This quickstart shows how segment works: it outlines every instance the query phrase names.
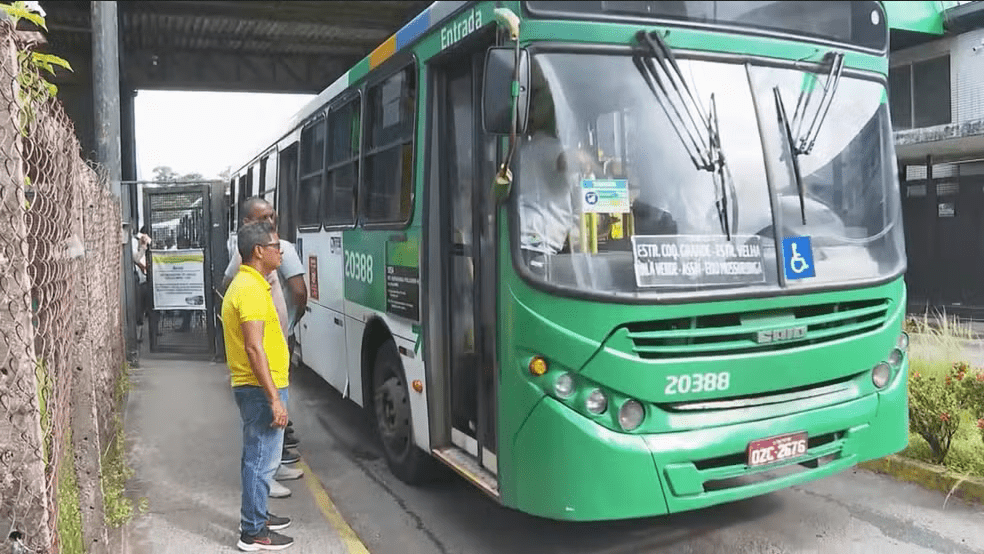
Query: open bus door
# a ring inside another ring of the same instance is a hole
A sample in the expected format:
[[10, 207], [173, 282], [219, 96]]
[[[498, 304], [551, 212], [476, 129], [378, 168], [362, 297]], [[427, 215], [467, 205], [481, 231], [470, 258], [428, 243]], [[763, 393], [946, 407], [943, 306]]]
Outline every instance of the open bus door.
[[443, 220], [442, 257], [450, 261], [444, 267], [446, 317], [444, 321], [447, 343], [450, 438], [455, 447], [435, 449], [437, 455], [492, 494], [497, 494], [496, 378], [496, 274], [495, 221], [496, 205], [489, 186], [495, 173], [496, 138], [483, 132], [481, 120], [481, 84], [486, 43], [473, 43], [437, 67], [434, 113], [438, 139], [442, 205], [439, 211]]

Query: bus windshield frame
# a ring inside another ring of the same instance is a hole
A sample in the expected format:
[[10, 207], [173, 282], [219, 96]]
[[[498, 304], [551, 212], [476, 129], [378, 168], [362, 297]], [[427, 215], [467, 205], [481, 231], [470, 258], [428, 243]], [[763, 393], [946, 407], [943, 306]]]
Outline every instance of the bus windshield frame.
[[[872, 118], [866, 126], [868, 133], [876, 132], [879, 137], [880, 149], [878, 177], [883, 183], [885, 216], [891, 220], [880, 235], [872, 236], [872, 241], [889, 232], [885, 247], [890, 259], [887, 265], [879, 262], [880, 270], [850, 278], [838, 278], [828, 271], [825, 278], [784, 281], [777, 252], [778, 242], [774, 237], [773, 231], [779, 226], [781, 237], [809, 234], [824, 234], [832, 229], [829, 224], [837, 220], [815, 195], [807, 198], [807, 224], [800, 225], [799, 218], [804, 195], [798, 193], [795, 180], [785, 174], [789, 155], [776, 154], [785, 143], [779, 127], [773, 105], [756, 105], [751, 100], [747, 101], [747, 111], [756, 115], [747, 117], [748, 135], [751, 151], [742, 153], [735, 150], [735, 124], [726, 125], [722, 130], [732, 136], [723, 143], [724, 154], [731, 157], [731, 161], [739, 163], [735, 168], [735, 176], [747, 186], [728, 191], [732, 201], [743, 204], [741, 216], [742, 228], [734, 228], [740, 240], [746, 241], [736, 249], [762, 247], [766, 274], [765, 281], [757, 285], [740, 284], [736, 281], [729, 285], [722, 283], [691, 286], [654, 286], [643, 288], [636, 275], [637, 287], [631, 291], [623, 287], [597, 289], [592, 286], [572, 286], [574, 282], [558, 281], [538, 269], [547, 271], [551, 263], [551, 256], [538, 254], [560, 251], [575, 253], [584, 251], [571, 240], [552, 239], [550, 233], [543, 234], [533, 233], [533, 237], [541, 236], [544, 240], [543, 244], [530, 244], [529, 222], [537, 223], [523, 216], [537, 202], [523, 197], [530, 189], [530, 183], [524, 183], [524, 178], [529, 179], [529, 169], [523, 166], [531, 160], [525, 154], [526, 150], [521, 147], [517, 161], [517, 181], [510, 203], [510, 238], [514, 267], [525, 280], [537, 288], [563, 296], [579, 297], [624, 303], [682, 303], [704, 300], [763, 297], [811, 291], [830, 291], [877, 285], [894, 279], [905, 270], [904, 251], [900, 245], [901, 207], [897, 189], [889, 184], [895, 175], [893, 145], [888, 143], [892, 137], [887, 129], [887, 107], [880, 105], [881, 93], [886, 85], [884, 78], [871, 73], [854, 70], [844, 70], [842, 89], [836, 96], [841, 109], [860, 98], [865, 98], [868, 116]], [[741, 57], [748, 65], [749, 77], [741, 77], [744, 87], [750, 87], [746, 94], [762, 99], [771, 98], [773, 85], [783, 82], [783, 94], [789, 102], [795, 102], [794, 91], [805, 75], [811, 74], [822, 80], [826, 74], [821, 64], [809, 69], [802, 64], [786, 63], [749, 57]], [[584, 64], [590, 64], [593, 57], [595, 69], [588, 72], [600, 71], [598, 60], [606, 58], [621, 59], [624, 66], [618, 70], [639, 81], [636, 92], [625, 90], [624, 96], [642, 97], [642, 78], [630, 68], [630, 49], [598, 48], [551, 43], [534, 45], [529, 49], [535, 65], [545, 56], [555, 58], [559, 55], [582, 56]], [[715, 63], [740, 69], [743, 65], [736, 57], [728, 55], [718, 56], [707, 54], [695, 55], [691, 52], [680, 52], [681, 62], [689, 76], [701, 63], [705, 66], [702, 72], [707, 75]], [[831, 145], [831, 138], [839, 135], [837, 129], [855, 124], [832, 112], [824, 128], [819, 149], [826, 151], [819, 156], [834, 156], [848, 145], [837, 139], [838, 145]], [[570, 96], [567, 100], [569, 104], [563, 113], [550, 114], [558, 125], [570, 120], [571, 107], [577, 103], [570, 90], [563, 90], [571, 84], [553, 70], [548, 87], [562, 86], [557, 92]], [[666, 125], [662, 130], [661, 149], [668, 153], [667, 148], [678, 151], [680, 176], [687, 175], [685, 166], [693, 167], [686, 159], [678, 137]], [[692, 186], [686, 189], [703, 196], [716, 194], [714, 187], [700, 185], [696, 177], [690, 177]], [[836, 244], [847, 246], [857, 242], [849, 235], [843, 235], [844, 229], [838, 229], [843, 238], [819, 247], [818, 256], [824, 257], [821, 251]], [[763, 205], [762, 215], [768, 217], [753, 225], [751, 217], [761, 217], [748, 211], [748, 205]], [[572, 146], [570, 129], [564, 130], [557, 127], [559, 139], [566, 146]], [[701, 87], [700, 101], [705, 102], [712, 91], [706, 76]], [[716, 222], [711, 226], [695, 233], [707, 236], [718, 233], [725, 239]], [[816, 194], [817, 176], [811, 175], [815, 168], [806, 171], [807, 184]], [[656, 231], [655, 234], [684, 235], [694, 234], [681, 228], [677, 231]], [[755, 118], [760, 116], [773, 122], [764, 128], [756, 128]], [[767, 172], [773, 172], [772, 183], [776, 190], [768, 192], [765, 184]], [[549, 221], [554, 214], [547, 210], [538, 210], [536, 217]], [[566, 164], [588, 163], [572, 158], [568, 152], [563, 156]], [[533, 94], [547, 82], [539, 84], [534, 70]], [[531, 124], [540, 117], [533, 106], [531, 113]], [[650, 96], [648, 100], [656, 111], [659, 100]], [[749, 163], [757, 167], [754, 177], [748, 173]], [[710, 182], [712, 175], [705, 171], [700, 179]], [[728, 211], [737, 217], [738, 203]], [[574, 168], [575, 180], [579, 182], [582, 176]], [[594, 177], [603, 178], [596, 165]], [[533, 135], [527, 132], [528, 137], [522, 139], [525, 145]], [[740, 163], [735, 156], [739, 154], [746, 160]], [[749, 183], [754, 183], [755, 191], [748, 189]], [[875, 109], [870, 106], [872, 102], [881, 106]], [[758, 235], [759, 238], [747, 239], [748, 235]], [[769, 230], [761, 231], [767, 226], [774, 226]], [[819, 245], [814, 236], [814, 248]], [[771, 144], [769, 149], [761, 140]], [[576, 253], [579, 258], [586, 254]], [[769, 209], [770, 197], [773, 204]], [[629, 237], [627, 232], [622, 241]]]
[[538, 18], [578, 19], [645, 24], [660, 22], [679, 27], [690, 27], [736, 31], [744, 34], [771, 35], [880, 53], [887, 52], [889, 33], [885, 11], [881, 3], [873, 1], [850, 2], [830, 1], [803, 2], [773, 1], [701, 1], [691, 0], [672, 2], [648, 1], [560, 1], [526, 0], [524, 10], [531, 16]]

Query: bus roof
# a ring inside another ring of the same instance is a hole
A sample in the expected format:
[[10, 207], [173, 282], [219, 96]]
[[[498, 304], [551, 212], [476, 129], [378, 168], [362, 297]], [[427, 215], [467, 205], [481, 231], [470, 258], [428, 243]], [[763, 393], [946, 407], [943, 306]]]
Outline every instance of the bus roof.
[[436, 1], [374, 49], [369, 55], [339, 77], [330, 85], [293, 115], [271, 140], [262, 143], [261, 150], [246, 163], [237, 169], [236, 174], [253, 164], [259, 156], [317, 112], [333, 98], [367, 75], [371, 71], [395, 54], [414, 42], [429, 30], [455, 14], [471, 2], [463, 1]]

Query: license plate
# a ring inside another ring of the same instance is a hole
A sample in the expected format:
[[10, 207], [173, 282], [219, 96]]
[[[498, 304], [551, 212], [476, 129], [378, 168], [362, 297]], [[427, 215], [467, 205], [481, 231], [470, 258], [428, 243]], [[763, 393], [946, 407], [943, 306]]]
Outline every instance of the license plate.
[[749, 443], [747, 450], [747, 466], [760, 466], [779, 462], [803, 456], [807, 453], [808, 445], [808, 434], [804, 432], [796, 432], [753, 441]]

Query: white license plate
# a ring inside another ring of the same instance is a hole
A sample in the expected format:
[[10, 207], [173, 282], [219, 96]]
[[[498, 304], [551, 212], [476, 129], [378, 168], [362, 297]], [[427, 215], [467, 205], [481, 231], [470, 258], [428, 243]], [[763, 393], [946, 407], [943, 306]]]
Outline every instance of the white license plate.
[[753, 441], [749, 443], [747, 450], [747, 466], [760, 466], [779, 462], [804, 456], [808, 449], [808, 434], [804, 432], [796, 432]]

